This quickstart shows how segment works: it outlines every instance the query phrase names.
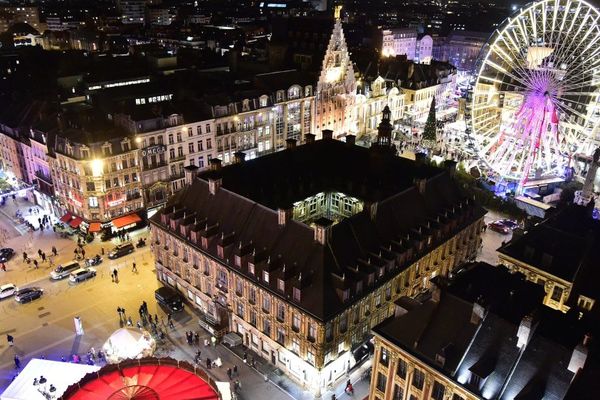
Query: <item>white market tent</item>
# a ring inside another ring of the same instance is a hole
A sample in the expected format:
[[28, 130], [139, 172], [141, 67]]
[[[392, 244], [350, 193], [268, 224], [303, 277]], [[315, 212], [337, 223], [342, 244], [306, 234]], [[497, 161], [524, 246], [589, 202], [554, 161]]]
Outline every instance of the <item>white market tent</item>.
[[[48, 390], [51, 383], [57, 389], [52, 394], [59, 398], [69, 386], [77, 382], [88, 373], [95, 372], [101, 367], [90, 365], [39, 359], [33, 358], [25, 367], [8, 387], [0, 396], [0, 400], [45, 400], [44, 395], [37, 389]], [[33, 383], [35, 378], [39, 379], [41, 375], [48, 381], [42, 385], [34, 386]]]
[[102, 350], [106, 356], [107, 363], [117, 363], [126, 359], [137, 359], [152, 356], [156, 347], [155, 341], [147, 331], [134, 328], [126, 327], [115, 331], [104, 344]]

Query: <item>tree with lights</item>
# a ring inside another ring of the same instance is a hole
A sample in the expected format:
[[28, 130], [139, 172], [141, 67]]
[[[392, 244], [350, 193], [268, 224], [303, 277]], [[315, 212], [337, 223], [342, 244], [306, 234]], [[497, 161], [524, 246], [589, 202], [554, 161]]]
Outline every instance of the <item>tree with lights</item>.
[[437, 133], [436, 135], [437, 127], [437, 123], [435, 105], [436, 107], [435, 98], [433, 96], [431, 103], [429, 112], [422, 137], [422, 146], [432, 151], [435, 149], [437, 141]]

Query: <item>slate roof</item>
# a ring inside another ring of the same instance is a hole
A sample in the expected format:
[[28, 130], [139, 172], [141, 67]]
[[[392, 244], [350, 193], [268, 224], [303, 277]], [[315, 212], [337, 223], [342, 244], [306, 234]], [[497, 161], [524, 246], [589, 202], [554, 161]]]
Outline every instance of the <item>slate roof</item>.
[[[328, 321], [376, 287], [382, 285], [411, 263], [412, 257], [421, 257], [458, 230], [482, 217], [485, 211], [463, 197], [446, 171], [388, 155], [377, 155], [371, 150], [337, 141], [326, 139], [199, 175], [190, 186], [177, 195], [152, 219], [152, 223], [160, 225], [171, 224], [170, 233], [180, 236], [205, 253], [227, 265], [236, 273], [247, 276], [277, 296], [291, 302], [293, 286], [301, 289], [301, 300], [295, 305], [322, 321]], [[290, 207], [292, 203], [323, 191], [338, 191], [378, 204], [372, 218], [368, 211], [358, 213], [332, 226], [327, 244], [321, 245], [315, 241], [313, 227], [291, 219], [283, 226], [278, 225], [277, 207]], [[237, 268], [233, 262], [237, 254], [256, 266], [256, 277], [261, 277], [263, 269], [270, 271], [270, 284], [249, 275], [246, 263]], [[218, 175], [223, 185], [214, 195], [209, 194], [209, 181]], [[427, 178], [425, 195], [420, 194], [412, 180], [417, 177]], [[188, 232], [182, 234], [181, 226], [209, 238], [205, 247]], [[377, 274], [372, 287], [367, 286], [367, 275], [387, 265], [382, 277]], [[278, 292], [276, 282], [280, 276], [287, 283], [285, 292]], [[357, 280], [363, 280], [365, 289], [361, 294], [354, 291]], [[343, 302], [341, 292], [350, 287], [350, 299]], [[417, 245], [427, 243], [428, 236], [432, 238], [430, 247], [426, 245], [418, 252]], [[217, 248], [221, 243], [224, 249], [221, 257]]]
[[598, 271], [597, 250], [600, 246], [600, 222], [591, 218], [586, 208], [578, 205], [573, 205], [558, 211], [542, 222], [531, 228], [522, 236], [514, 239], [499, 248], [498, 252], [532, 266], [573, 284], [569, 304], [576, 304], [579, 294], [595, 299], [600, 299], [600, 287], [597, 283], [600, 279], [600, 269]]
[[[512, 275], [504, 268], [479, 263], [471, 267], [454, 283], [440, 289], [439, 300], [434, 297], [416, 306], [410, 307], [405, 314], [387, 319], [373, 329], [376, 334], [414, 356], [478, 396], [490, 399], [562, 399], [570, 386], [574, 373], [567, 369], [574, 348], [582, 339], [585, 332], [583, 325], [561, 313], [542, 305], [543, 292], [539, 292], [536, 284], [528, 281], [521, 275]], [[525, 316], [532, 316], [533, 332], [529, 341], [522, 350], [517, 347], [517, 338], [520, 322]], [[515, 296], [523, 301], [522, 308], [512, 308], [512, 315], [506, 314], [502, 316], [494, 312], [494, 304], [499, 304], [508, 296]], [[490, 304], [480, 321], [471, 319], [474, 304], [471, 292], [478, 293], [479, 303]], [[475, 374], [483, 379], [483, 387], [475, 387], [470, 384], [470, 374]], [[498, 278], [490, 283], [481, 279], [485, 276]], [[465, 292], [465, 282], [472, 282], [470, 292]], [[435, 358], [439, 354], [445, 354], [445, 363]], [[493, 292], [488, 291], [495, 283], [497, 287]]]

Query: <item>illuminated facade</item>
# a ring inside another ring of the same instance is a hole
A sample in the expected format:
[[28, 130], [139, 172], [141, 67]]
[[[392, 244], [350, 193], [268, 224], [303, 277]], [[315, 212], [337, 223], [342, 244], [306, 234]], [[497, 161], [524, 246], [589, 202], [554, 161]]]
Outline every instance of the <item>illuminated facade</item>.
[[404, 295], [415, 296], [428, 288], [431, 276], [445, 275], [477, 253], [484, 211], [460, 195], [447, 171], [425, 167], [415, 185], [412, 178], [419, 168], [414, 162], [396, 157], [382, 147], [368, 149], [332, 139], [332, 132], [325, 130], [323, 140], [314, 142], [314, 135], [308, 135], [305, 145], [296, 146], [293, 139], [288, 140], [288, 148], [247, 163], [240, 159], [236, 165], [221, 167], [219, 160], [212, 161], [212, 168], [196, 177], [188, 174], [189, 186], [172, 198], [162, 210], [151, 219], [157, 277], [162, 282], [179, 290], [202, 314], [200, 324], [218, 337], [228, 331], [237, 333], [245, 345], [315, 393], [343, 376], [355, 363], [353, 350], [364, 343], [372, 327], [393, 314], [393, 301]]
[[[374, 328], [375, 346], [369, 400], [469, 400], [502, 399], [510, 400], [528, 398], [535, 392], [535, 398], [576, 399], [577, 395], [568, 396], [580, 384], [573, 377], [584, 372], [591, 337], [584, 335], [584, 324], [575, 324], [565, 316], [541, 305], [542, 290], [539, 286], [501, 268], [483, 264], [468, 267], [458, 286], [451, 282], [449, 287], [434, 287], [431, 298], [422, 302], [404, 297], [396, 302], [394, 315]], [[517, 298], [518, 306], [505, 306]], [[558, 330], [564, 335], [555, 335]]]
[[123, 131], [119, 133], [114, 127], [106, 127], [104, 138], [90, 135], [90, 140], [82, 140], [85, 136], [85, 128], [69, 128], [56, 134], [54, 149], [54, 157], [50, 161], [56, 196], [64, 210], [89, 222], [109, 222], [113, 219], [141, 209], [144, 205], [142, 195], [138, 154], [135, 138]]
[[[215, 120], [215, 156], [227, 164], [233, 162], [237, 151], [244, 153], [247, 160], [285, 148], [287, 139], [299, 141], [307, 134], [312, 133], [315, 111], [315, 99], [312, 85], [304, 85], [294, 84], [285, 89], [279, 89], [271, 93], [266, 93], [256, 98], [247, 98], [225, 105], [212, 105], [212, 114]], [[256, 77], [268, 81], [270, 74], [260, 74]]]
[[600, 242], [600, 224], [588, 214], [591, 211], [582, 206], [572, 205], [553, 214], [546, 220], [529, 229], [524, 235], [516, 237], [498, 249], [499, 261], [513, 271], [522, 273], [531, 281], [543, 285], [545, 291], [544, 304], [552, 308], [566, 312], [574, 308], [581, 315], [596, 310], [600, 292], [594, 283], [598, 280], [596, 257], [596, 250]]
[[357, 133], [355, 104], [356, 98], [357, 84], [351, 59], [345, 40], [340, 17], [340, 9], [339, 5], [336, 9], [336, 15], [332, 34], [326, 50], [317, 86], [316, 96], [315, 133], [327, 129], [334, 131], [337, 136]]

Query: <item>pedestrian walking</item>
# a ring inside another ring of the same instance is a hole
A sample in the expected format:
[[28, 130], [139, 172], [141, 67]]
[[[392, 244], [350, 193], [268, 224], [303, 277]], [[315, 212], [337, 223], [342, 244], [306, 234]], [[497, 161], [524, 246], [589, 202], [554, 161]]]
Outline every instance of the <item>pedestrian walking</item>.
[[155, 314], [154, 317], [155, 324], [158, 325], [159, 323], [157, 314]]
[[142, 307], [144, 311], [145, 314], [148, 314], [148, 307], [146, 302], [144, 300], [142, 303]]
[[45, 262], [46, 260], [46, 255], [43, 251], [41, 255], [42, 259], [42, 262]]
[[82, 248], [81, 251], [82, 257], [85, 257], [85, 249]]
[[104, 247], [102, 247], [101, 250], [101, 254], [104, 255], [105, 253]]
[[246, 363], [247, 363], [247, 357], [248, 355], [246, 351], [244, 351], [243, 356], [243, 362]]
[[115, 276], [113, 271], [111, 271], [111, 278], [112, 282], [115, 282]]
[[38, 255], [41, 259], [42, 251], [41, 249], [38, 249]]
[[136, 267], [136, 263], [134, 262], [132, 265], [132, 272], [138, 273], [136, 272], [138, 272]]
[[198, 347], [199, 343], [199, 334], [197, 331], [194, 336], [194, 342]]
[[118, 282], [118, 272], [116, 268], [113, 271], [114, 277], [114, 281], [117, 282]]
[[14, 339], [12, 335], [8, 334], [5, 336], [7, 337], [7, 341], [9, 345], [9, 346], [13, 346], [14, 344]]
[[231, 368], [228, 368], [227, 371], [227, 375], [230, 381], [232, 378], [232, 372]]
[[206, 360], [206, 365], [207, 369], [210, 369], [212, 364], [211, 360], [209, 360], [211, 359], [207, 357]]
[[26, 252], [23, 252], [23, 261], [26, 262], [28, 258], [28, 256]]
[[55, 256], [57, 256], [57, 250], [55, 246], [52, 246], [52, 254]]
[[14, 357], [14, 361], [15, 367], [16, 369], [20, 369], [21, 367], [21, 362], [18, 356], [19, 355], [15, 355]]
[[133, 325], [132, 320], [130, 315], [127, 319], [127, 324], [128, 326], [132, 326]]
[[33, 260], [35, 270], [36, 269], [38, 269], [38, 262], [37, 260]]
[[233, 370], [233, 376], [236, 376], [237, 378], [238, 374], [238, 369], [237, 365], [234, 365]]
[[6, 267], [5, 263], [1, 263], [1, 268], [3, 272], [6, 272]]
[[138, 329], [142, 329], [142, 325], [140, 321], [138, 319], [137, 324]]

